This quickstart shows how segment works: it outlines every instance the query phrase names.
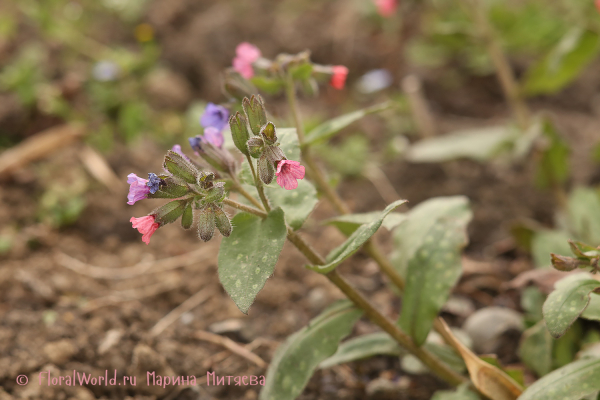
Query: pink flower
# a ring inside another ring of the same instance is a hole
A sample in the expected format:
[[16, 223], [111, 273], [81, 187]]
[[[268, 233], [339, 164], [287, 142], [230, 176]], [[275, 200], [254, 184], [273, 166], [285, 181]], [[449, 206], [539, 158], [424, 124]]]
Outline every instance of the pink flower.
[[595, 3], [596, 7], [600, 13], [600, 0], [596, 0]]
[[381, 16], [386, 18], [389, 17], [394, 14], [398, 6], [398, 0], [375, 0], [376, 7], [378, 12]]
[[155, 215], [149, 215], [143, 217], [137, 218], [133, 217], [129, 220], [132, 224], [132, 227], [137, 229], [142, 235], [142, 241], [149, 245], [150, 238], [154, 233], [160, 226], [160, 224], [155, 222]]
[[128, 195], [128, 200], [127, 204], [132, 205], [137, 201], [145, 199], [150, 191], [150, 187], [147, 186], [148, 180], [138, 177], [136, 174], [132, 173], [128, 175], [127, 183], [130, 184], [130, 187]]
[[276, 172], [277, 180], [277, 184], [284, 188], [288, 190], [292, 190], [297, 188], [298, 184], [297, 179], [303, 179], [305, 175], [305, 167], [300, 164], [299, 162], [290, 160], [282, 160], [278, 163]]
[[330, 85], [336, 89], [340, 90], [344, 88], [346, 79], [349, 71], [347, 67], [340, 65], [332, 67], [333, 71], [333, 74], [330, 81]]
[[246, 79], [249, 79], [254, 76], [254, 72], [252, 64], [261, 57], [261, 53], [259, 49], [255, 46], [247, 42], [243, 42], [238, 45], [236, 49], [236, 56], [233, 60], [232, 65], [235, 71], [239, 73], [243, 77]]

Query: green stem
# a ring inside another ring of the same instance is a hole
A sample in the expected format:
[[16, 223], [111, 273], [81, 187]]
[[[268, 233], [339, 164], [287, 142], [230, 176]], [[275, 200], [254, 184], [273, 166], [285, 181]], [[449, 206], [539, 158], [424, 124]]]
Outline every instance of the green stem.
[[[467, 381], [467, 379], [451, 369], [434, 355], [425, 349], [417, 346], [408, 335], [399, 328], [396, 324], [381, 313], [362, 295], [334, 270], [325, 276], [335, 285], [359, 308], [363, 310], [368, 318], [395, 339], [398, 343], [415, 356], [433, 372], [442, 379], [451, 385], [456, 386]], [[319, 265], [324, 265], [327, 261], [319, 254], [297, 233], [287, 226], [287, 239], [312, 263]], [[225, 204], [243, 211], [250, 212], [264, 219], [268, 215], [263, 211], [246, 206], [229, 199], [225, 199]]]
[[265, 210], [270, 211], [271, 209], [270, 205], [266, 196], [264, 192], [264, 188], [262, 184], [262, 182], [256, 173], [253, 163], [252, 158], [248, 155], [246, 155], [246, 157], [250, 166], [252, 174], [254, 178], [256, 188]]
[[253, 196], [247, 191], [246, 191], [234, 175], [231, 175], [232, 181], [233, 186], [235, 190], [248, 200], [256, 207], [259, 209], [263, 209], [263, 205]]

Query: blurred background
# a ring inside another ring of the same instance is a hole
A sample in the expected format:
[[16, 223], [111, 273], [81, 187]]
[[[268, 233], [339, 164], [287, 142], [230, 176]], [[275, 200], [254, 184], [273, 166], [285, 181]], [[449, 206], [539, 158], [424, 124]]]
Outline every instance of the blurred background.
[[[412, 206], [433, 196], [468, 195], [475, 213], [464, 261], [464, 274], [444, 314], [452, 324], [468, 331], [478, 351], [496, 352], [504, 364], [524, 365], [518, 353], [522, 332], [539, 320], [540, 305], [556, 278], [549, 268], [549, 251], [569, 251], [564, 238], [574, 233], [564, 217], [584, 209], [595, 216], [581, 237], [599, 245], [600, 207], [597, 187], [600, 181], [600, 16], [592, 0], [522, 0], [486, 1], [483, 20], [473, 14], [473, 5], [467, 0], [401, 0], [385, 7], [370, 0], [219, 0], [5, 0], [0, 3], [0, 399], [258, 399], [256, 387], [208, 386], [200, 380], [197, 388], [146, 386], [146, 369], [165, 375], [264, 375], [265, 368], [214, 343], [217, 334], [239, 342], [268, 362], [278, 344], [342, 295], [321, 276], [304, 269], [304, 258], [287, 243], [277, 268], [247, 316], [242, 315], [219, 285], [216, 267], [218, 239], [205, 244], [173, 224], [160, 229], [147, 247], [128, 219], [148, 213], [155, 204], [127, 205], [126, 175], [159, 170], [166, 150], [179, 143], [187, 152], [187, 138], [202, 132], [198, 120], [207, 102], [228, 103], [222, 80], [240, 42], [254, 43], [266, 58], [309, 50], [314, 63], [347, 66], [350, 72], [344, 90], [323, 85], [315, 96], [302, 96], [299, 103], [308, 129], [332, 117], [390, 100], [395, 107], [359, 120], [314, 150], [354, 212], [378, 210], [397, 198], [407, 198]], [[445, 385], [419, 368], [387, 355], [316, 372], [300, 399], [427, 399]], [[387, 315], [396, 315], [401, 307], [370, 260], [360, 253], [342, 267], [343, 273]], [[39, 386], [37, 380], [39, 370], [62, 376], [73, 370], [102, 375], [107, 370], [138, 377], [137, 387], [83, 386]], [[336, 213], [321, 201], [305, 226], [306, 236], [322, 253], [345, 240], [341, 232], [318, 222]], [[600, 341], [598, 326], [582, 325], [555, 349], [555, 366], [570, 362], [584, 341]], [[513, 102], [508, 102], [497, 77], [499, 52], [519, 86], [519, 101], [534, 122], [520, 127]], [[293, 125], [282, 93], [262, 92], [280, 127]], [[494, 130], [521, 132], [528, 140], [510, 142], [512, 155], [496, 157]], [[418, 143], [466, 131], [483, 133], [483, 142], [442, 142], [419, 152]], [[355, 334], [372, 332], [375, 328], [364, 319], [356, 325]], [[382, 232], [378, 239], [387, 250], [394, 248], [390, 233]], [[20, 373], [29, 376], [29, 385], [20, 386], [14, 381]], [[482, 333], [472, 326], [501, 326]], [[472, 323], [474, 315], [496, 323]]]

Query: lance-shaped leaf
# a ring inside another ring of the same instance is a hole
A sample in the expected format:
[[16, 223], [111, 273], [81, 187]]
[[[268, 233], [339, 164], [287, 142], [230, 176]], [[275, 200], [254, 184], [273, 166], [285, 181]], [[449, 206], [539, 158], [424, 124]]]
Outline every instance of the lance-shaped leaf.
[[430, 199], [417, 205], [406, 214], [408, 219], [396, 228], [394, 236], [395, 244], [395, 249], [393, 257], [394, 264], [400, 273], [404, 276], [409, 261], [421, 247], [425, 241], [429, 231], [437, 222], [440, 218], [449, 217], [462, 221], [466, 225], [470, 220], [472, 216], [467, 198], [463, 196], [453, 196], [451, 197], [439, 197]]
[[578, 400], [590, 394], [597, 392], [600, 388], [600, 358], [585, 358], [568, 364], [550, 373], [529, 386], [519, 398], [519, 400], [559, 399], [564, 400]]
[[416, 163], [437, 163], [464, 158], [473, 159], [479, 161], [484, 161], [491, 158], [507, 147], [516, 136], [516, 132], [505, 126], [498, 126], [460, 131], [449, 133], [442, 136], [425, 139], [416, 143], [410, 147], [406, 155], [407, 160]]
[[298, 187], [293, 190], [282, 190], [280, 186], [275, 187], [267, 186], [265, 189], [267, 196], [274, 207], [281, 207], [285, 214], [285, 219], [289, 226], [296, 230], [300, 228], [314, 208], [318, 202], [316, 189], [308, 180], [304, 179], [298, 181]]
[[399, 356], [405, 352], [402, 349], [394, 339], [390, 335], [385, 332], [378, 332], [364, 335], [349, 340], [341, 344], [335, 354], [323, 361], [318, 367], [324, 369], [337, 365], [378, 355], [382, 355]]
[[[326, 224], [332, 225], [338, 228], [344, 235], [349, 236], [360, 226], [371, 222], [380, 213], [376, 211], [374, 212], [355, 214], [350, 214], [338, 216], [324, 221], [323, 223]], [[389, 230], [391, 230], [406, 220], [406, 215], [396, 212], [391, 212], [383, 221], [382, 226]]]
[[552, 356], [553, 340], [542, 320], [535, 325], [525, 331], [523, 334], [519, 348], [519, 356], [525, 365], [539, 376], [543, 376], [550, 372], [552, 368]]
[[328, 308], [319, 316], [311, 321], [308, 326], [290, 336], [277, 350], [268, 369], [266, 377], [266, 383], [260, 394], [260, 400], [294, 400], [300, 395], [314, 371], [322, 361], [335, 353], [338, 347], [338, 342], [350, 333], [354, 325], [362, 314], [361, 310], [357, 309], [348, 301], [341, 301]]
[[568, 276], [555, 284], [555, 289], [547, 298], [543, 306], [543, 313], [547, 328], [553, 337], [557, 338], [563, 335], [586, 308], [590, 300], [590, 294], [595, 291], [599, 291], [600, 287], [600, 281], [594, 279], [590, 279], [590, 275], [585, 273]]
[[391, 102], [386, 102], [371, 107], [349, 113], [332, 119], [327, 121], [311, 130], [307, 135], [306, 145], [309, 145], [319, 141], [322, 141], [328, 139], [344, 128], [370, 114], [379, 112], [388, 109], [392, 106]]
[[272, 210], [264, 220], [254, 214], [242, 213], [235, 215], [232, 221], [234, 228], [229, 237], [223, 238], [218, 255], [218, 268], [219, 278], [225, 289], [242, 312], [247, 313], [255, 298], [273, 272], [286, 238], [287, 233], [284, 218], [284, 214], [280, 207]]
[[311, 269], [321, 273], [325, 274], [333, 270], [342, 262], [353, 254], [366, 242], [374, 235], [381, 225], [385, 217], [397, 207], [407, 202], [406, 200], [398, 200], [387, 206], [379, 215], [379, 216], [367, 224], [363, 225], [354, 232], [346, 241], [331, 252], [327, 257], [328, 264], [324, 265], [319, 265], [307, 266]]
[[560, 90], [574, 80], [584, 68], [587, 65], [597, 56], [600, 49], [600, 39], [599, 34], [590, 30], [585, 30], [578, 26], [568, 32], [545, 59], [539, 63], [532, 66], [526, 74], [524, 89], [527, 94], [550, 94]]
[[446, 301], [452, 289], [462, 272], [461, 255], [461, 250], [467, 243], [466, 227], [464, 220], [447, 217], [438, 220], [437, 224], [431, 227], [420, 247], [413, 258], [409, 261], [401, 314], [399, 324], [415, 341], [418, 346], [424, 343], [438, 313]]

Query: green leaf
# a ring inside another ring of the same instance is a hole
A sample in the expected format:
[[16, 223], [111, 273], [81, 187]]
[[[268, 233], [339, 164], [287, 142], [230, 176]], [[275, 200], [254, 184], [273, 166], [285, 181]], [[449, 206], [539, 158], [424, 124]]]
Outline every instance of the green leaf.
[[600, 244], [600, 197], [597, 191], [591, 188], [579, 187], [573, 190], [570, 195], [568, 201], [568, 222], [572, 230], [576, 233], [578, 238], [585, 242], [593, 244]]
[[[360, 226], [371, 222], [380, 213], [376, 211], [375, 212], [371, 212], [359, 214], [350, 214], [338, 216], [324, 221], [324, 224], [332, 225], [339, 229], [344, 235], [349, 236]], [[389, 230], [392, 230], [399, 225], [407, 218], [404, 214], [396, 212], [391, 212], [383, 221], [382, 226]]]
[[547, 57], [537, 64], [533, 66], [527, 71], [524, 86], [524, 90], [528, 95], [547, 94], [552, 94], [562, 89], [574, 80], [587, 65], [597, 56], [600, 49], [600, 38], [597, 33], [590, 30], [584, 30], [580, 27], [575, 27], [568, 32]]
[[262, 92], [273, 95], [278, 93], [282, 90], [284, 86], [284, 82], [279, 79], [270, 78], [265, 76], [256, 76], [252, 78], [251, 77], [250, 82], [257, 88]]
[[516, 132], [508, 127], [504, 126], [497, 126], [459, 131], [450, 133], [444, 135], [423, 140], [416, 143], [410, 147], [406, 155], [406, 159], [411, 162], [420, 163], [435, 163], [464, 158], [473, 159], [477, 161], [485, 161], [497, 155], [502, 149], [510, 144], [516, 136]]
[[419, 346], [424, 343], [436, 317], [449, 296], [452, 289], [462, 273], [461, 251], [468, 241], [466, 233], [466, 221], [462, 218], [447, 217], [438, 220], [436, 224], [430, 228], [416, 254], [409, 260], [406, 278], [406, 287], [404, 292], [401, 316], [399, 322], [400, 327], [410, 335]]
[[307, 135], [306, 144], [308, 145], [331, 138], [333, 136], [338, 132], [367, 115], [385, 110], [392, 106], [391, 102], [387, 102], [349, 113], [329, 120], [311, 130]]
[[292, 67], [290, 70], [290, 72], [293, 78], [297, 80], [304, 80], [310, 78], [313, 70], [313, 65], [309, 63], [305, 63], [300, 65]]
[[532, 254], [535, 265], [539, 268], [548, 268], [552, 266], [550, 253], [561, 254], [566, 254], [570, 253], [570, 249], [568, 241], [571, 238], [567, 232], [558, 230], [542, 230], [535, 233], [532, 242]]
[[468, 389], [468, 384], [464, 384], [460, 386], [454, 391], [449, 390], [441, 391], [436, 391], [431, 399], [432, 400], [479, 400], [480, 398], [477, 394]]
[[185, 159], [179, 154], [169, 150], [165, 156], [163, 165], [165, 169], [171, 173], [174, 177], [182, 179], [186, 182], [190, 183], [195, 184], [199, 172], [195, 166]]
[[223, 238], [218, 257], [218, 268], [219, 278], [225, 289], [242, 312], [247, 313], [257, 294], [263, 287], [266, 281], [272, 274], [285, 241], [287, 233], [284, 218], [284, 214], [280, 207], [272, 210], [264, 220], [252, 214], [240, 213], [234, 216], [232, 223], [234, 228], [230, 236]]
[[362, 314], [361, 310], [354, 308], [350, 302], [344, 300], [333, 305], [327, 309], [319, 316], [311, 321], [308, 326], [290, 336], [277, 350], [269, 366], [266, 377], [266, 383], [260, 394], [259, 400], [294, 400], [300, 395], [312, 374], [321, 362], [335, 353], [338, 347], [338, 342], [350, 333], [354, 325]]
[[337, 365], [378, 355], [382, 355], [399, 356], [405, 352], [402, 349], [394, 339], [390, 335], [385, 332], [379, 332], [368, 334], [351, 339], [341, 344], [335, 354], [323, 361], [318, 368], [325, 369]]
[[579, 400], [583, 397], [600, 390], [600, 359], [596, 358], [588, 358], [574, 362], [554, 371], [540, 379], [527, 388], [519, 398], [519, 400], [536, 400], [545, 399], [552, 400], [556, 399], [567, 400]]
[[435, 225], [439, 219], [446, 217], [450, 217], [463, 220], [466, 225], [472, 216], [467, 198], [463, 196], [453, 196], [449, 197], [439, 197], [430, 199], [417, 205], [406, 214], [407, 220], [397, 227], [394, 234], [395, 250], [393, 256], [393, 261], [395, 266], [402, 275], [405, 275], [409, 260], [413, 257], [418, 249], [422, 246], [431, 227]]
[[285, 215], [285, 219], [289, 226], [296, 230], [300, 228], [314, 208], [318, 202], [316, 189], [308, 180], [304, 179], [298, 181], [298, 187], [293, 190], [286, 190], [278, 186], [277, 187], [267, 186], [265, 189], [267, 196], [274, 207], [281, 207]]
[[546, 138], [547, 144], [542, 153], [537, 165], [536, 178], [536, 183], [539, 187], [544, 188], [552, 187], [563, 183], [568, 178], [569, 172], [569, 148], [566, 142], [560, 135], [552, 123], [549, 119], [545, 119], [542, 124], [543, 134]]
[[563, 335], [585, 309], [590, 301], [590, 294], [600, 288], [600, 281], [589, 279], [589, 274], [583, 273], [569, 276], [558, 281], [555, 285], [555, 290], [549, 295], [544, 304], [543, 309], [543, 313], [547, 328], [553, 336], [557, 338]]
[[184, 211], [183, 211], [181, 223], [183, 228], [186, 229], [192, 228], [191, 227], [193, 223], [194, 217], [192, 206], [192, 202], [190, 201], [187, 205]]
[[552, 370], [552, 356], [553, 340], [545, 326], [544, 322], [540, 321], [535, 325], [525, 331], [522, 336], [518, 351], [521, 359], [526, 366], [533, 371], [540, 377], [545, 375]]
[[300, 159], [300, 150], [297, 136], [295, 128], [277, 128], [277, 134], [281, 148], [285, 154], [287, 159], [299, 161]]
[[354, 232], [346, 241], [331, 252], [327, 257], [328, 264], [324, 265], [316, 265], [308, 266], [309, 269], [325, 274], [333, 270], [342, 262], [353, 254], [378, 230], [386, 216], [397, 207], [407, 202], [406, 200], [398, 200], [389, 205], [381, 212], [377, 218], [373, 220], [368, 224], [363, 225]]

